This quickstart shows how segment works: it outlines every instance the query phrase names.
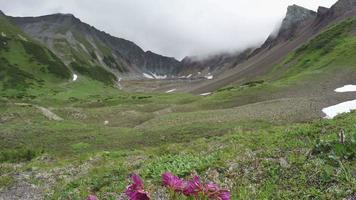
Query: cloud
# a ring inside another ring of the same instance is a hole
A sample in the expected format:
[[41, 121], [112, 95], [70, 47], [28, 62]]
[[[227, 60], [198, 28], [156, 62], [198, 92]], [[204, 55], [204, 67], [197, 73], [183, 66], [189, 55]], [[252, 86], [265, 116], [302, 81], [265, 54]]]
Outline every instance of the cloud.
[[249, 46], [259, 44], [278, 26], [285, 14], [288, 5], [295, 4], [316, 10], [319, 5], [330, 7], [336, 0], [252, 0], [99, 0], [10, 0], [0, 0], [1, 9], [7, 14], [14, 16], [35, 16], [56, 13], [72, 13], [83, 21], [115, 36], [133, 41], [144, 49], [169, 56], [173, 56], [180, 59], [187, 55], [201, 55], [224, 51], [240, 50]]

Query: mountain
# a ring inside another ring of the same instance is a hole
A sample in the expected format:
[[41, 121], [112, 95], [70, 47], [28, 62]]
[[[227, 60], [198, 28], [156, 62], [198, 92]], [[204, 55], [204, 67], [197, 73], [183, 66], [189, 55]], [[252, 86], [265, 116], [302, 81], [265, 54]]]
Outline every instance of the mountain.
[[50, 49], [59, 57], [75, 72], [92, 77], [94, 80], [96, 75], [93, 71], [98, 71], [103, 69], [113, 74], [117, 77], [128, 79], [133, 78], [142, 78], [144, 73], [151, 77], [177, 74], [180, 67], [180, 62], [172, 58], [159, 55], [149, 51], [145, 52], [138, 46], [132, 42], [121, 38], [114, 37], [87, 24], [70, 14], [55, 14], [39, 17], [11, 17], [11, 20], [21, 28], [25, 33], [39, 41], [45, 45]]
[[[214, 91], [231, 84], [240, 85], [258, 79], [277, 79], [284, 74], [286, 70], [295, 67], [294, 63], [298, 61], [301, 57], [297, 58], [293, 62], [283, 63], [289, 56], [291, 58], [299, 48], [312, 42], [316, 38], [326, 38], [325, 40], [317, 42], [321, 45], [319, 48], [330, 45], [335, 46], [332, 42], [337, 42], [332, 38], [340, 35], [326, 35], [339, 31], [343, 35], [348, 35], [353, 32], [348, 29], [326, 31], [331, 28], [336, 24], [344, 22], [350, 17], [356, 16], [356, 10], [355, 1], [350, 0], [340, 0], [329, 9], [325, 8], [319, 8], [318, 13], [295, 5], [288, 7], [286, 15], [277, 34], [270, 35], [263, 45], [252, 52], [247, 59], [240, 63], [221, 73], [212, 81], [201, 83], [194, 87], [189, 91], [199, 94]], [[276, 69], [277, 65], [283, 65], [284, 67]], [[353, 29], [351, 24], [349, 28]], [[334, 27], [336, 30], [338, 27]]]
[[198, 69], [198, 71], [205, 71], [206, 69], [207, 73], [212, 73], [218, 75], [224, 71], [228, 71], [245, 62], [250, 58], [256, 55], [262, 51], [271, 49], [274, 46], [292, 39], [298, 32], [308, 21], [316, 18], [317, 13], [311, 10], [301, 7], [297, 5], [292, 5], [287, 8], [287, 12], [285, 17], [283, 21], [277, 34], [271, 34], [260, 48], [249, 48], [243, 51], [235, 53], [223, 53], [215, 55], [209, 56], [208, 58], [202, 59], [191, 57], [186, 57], [182, 62], [182, 69], [181, 71], [185, 73], [189, 71], [195, 70], [194, 75]]
[[59, 58], [48, 49], [24, 33], [17, 27], [9, 21], [5, 15], [1, 11], [0, 16], [0, 92], [2, 97], [14, 97], [18, 98], [25, 97], [30, 97], [34, 94], [30, 92], [32, 88], [46, 88], [50, 85], [54, 85], [71, 79], [72, 73]]
[[[109, 36], [81, 22], [72, 15], [61, 15], [44, 16], [43, 22], [38, 18], [27, 18], [21, 26], [21, 19], [10, 19], [0, 12], [0, 199], [16, 200], [71, 199], [126, 199], [127, 194], [137, 193], [149, 195], [151, 199], [169, 200], [199, 197], [215, 199], [356, 199], [356, 139], [356, 112], [340, 115], [330, 120], [338, 111], [345, 112], [355, 107], [356, 71], [356, 22], [355, 1], [341, 0], [330, 8], [320, 7], [317, 13], [295, 5], [290, 6], [278, 32], [271, 35], [260, 47], [234, 53], [223, 53], [204, 58], [198, 57], [187, 57], [182, 62], [171, 61], [179, 66], [169, 71], [163, 71], [163, 64], [173, 60], [150, 52], [144, 52], [131, 42]], [[148, 70], [146, 65], [138, 65], [140, 59], [146, 63], [161, 63], [163, 72], [173, 74], [165, 80], [150, 80], [167, 74], [157, 74], [161, 68], [153, 67]], [[119, 84], [131, 84], [138, 88], [142, 86], [142, 92], [119, 90], [114, 84], [118, 78], [125, 78]], [[202, 186], [186, 197], [182, 193], [182, 183], [188, 181]], [[147, 91], [156, 86], [160, 92]]]

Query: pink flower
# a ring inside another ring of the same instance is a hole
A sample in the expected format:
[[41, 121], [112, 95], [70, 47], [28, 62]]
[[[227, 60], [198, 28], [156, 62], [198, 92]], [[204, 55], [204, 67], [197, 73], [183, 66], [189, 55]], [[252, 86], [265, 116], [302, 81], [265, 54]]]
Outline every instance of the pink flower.
[[94, 195], [89, 195], [87, 199], [88, 200], [98, 200], [98, 198]]
[[230, 192], [228, 190], [220, 189], [221, 188], [217, 185], [213, 183], [209, 183], [205, 185], [205, 192], [204, 190], [205, 195], [207, 195], [209, 199], [214, 200], [230, 200], [231, 198]]
[[231, 199], [231, 195], [229, 191], [227, 190], [221, 189], [217, 184], [213, 183], [203, 184], [198, 176], [195, 176], [193, 180], [189, 181], [185, 189], [184, 190], [184, 195], [188, 196], [199, 196], [201, 195], [211, 200], [229, 200]]
[[186, 185], [185, 181], [184, 181], [170, 172], [167, 172], [162, 175], [162, 177], [164, 186], [168, 187], [168, 188], [177, 192], [183, 192], [184, 189]]
[[189, 181], [184, 189], [183, 193], [185, 194], [183, 195], [190, 196], [197, 196], [199, 192], [203, 192], [204, 191], [204, 187], [200, 180], [199, 176], [196, 176], [192, 179], [194, 180]]
[[148, 192], [144, 191], [144, 184], [142, 180], [137, 174], [133, 174], [132, 177], [133, 183], [127, 187], [126, 192], [125, 192], [127, 196], [128, 196], [130, 200], [150, 200], [150, 197]]
[[205, 192], [208, 193], [214, 193], [220, 190], [219, 186], [217, 184], [213, 183], [209, 183], [205, 185]]
[[226, 190], [220, 190], [218, 193], [217, 200], [229, 200], [231, 199], [231, 195], [230, 191]]

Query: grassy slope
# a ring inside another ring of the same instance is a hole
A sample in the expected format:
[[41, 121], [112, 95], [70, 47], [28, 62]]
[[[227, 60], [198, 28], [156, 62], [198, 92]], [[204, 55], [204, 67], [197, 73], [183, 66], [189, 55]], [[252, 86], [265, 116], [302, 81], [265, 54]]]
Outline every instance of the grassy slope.
[[5, 17], [0, 16], [0, 32], [2, 33], [0, 37], [0, 62], [1, 74], [0, 91], [2, 97], [11, 97], [9, 98], [17, 97], [21, 98], [26, 97], [32, 98], [33, 94], [29, 91], [32, 89], [49, 88], [49, 86], [57, 84], [70, 79], [71, 77], [71, 73], [63, 63], [52, 53], [44, 47], [40, 45], [36, 42], [30, 39], [16, 27], [9, 23]]
[[[112, 193], [118, 193], [126, 187], [128, 174], [135, 170], [143, 175], [152, 190], [157, 190], [152, 183], [158, 183], [161, 171], [170, 170], [182, 176], [186, 176], [195, 171], [202, 175], [206, 179], [229, 186], [232, 190], [235, 199], [341, 199], [355, 193], [355, 141], [350, 139], [354, 137], [356, 114], [346, 115], [335, 120], [325, 120], [302, 124], [292, 124], [276, 125], [274, 119], [270, 122], [262, 121], [258, 118], [251, 121], [250, 116], [240, 118], [234, 109], [203, 111], [207, 109], [234, 106], [237, 98], [242, 102], [260, 101], [262, 92], [278, 91], [301, 80], [307, 80], [319, 72], [330, 73], [341, 64], [348, 65], [353, 71], [354, 37], [342, 34], [331, 37], [341, 39], [326, 53], [320, 53], [312, 42], [291, 56], [284, 63], [294, 63], [285, 73], [271, 76], [280, 79], [246, 84], [242, 86], [232, 86], [206, 98], [183, 94], [131, 93], [120, 91], [103, 83], [82, 76], [74, 83], [66, 82], [28, 90], [36, 97], [29, 102], [50, 108], [53, 112], [66, 119], [60, 122], [47, 120], [35, 107], [19, 107], [12, 102], [23, 102], [23, 99], [0, 99], [0, 161], [0, 187], [5, 190], [23, 180], [47, 189], [48, 199], [83, 199], [89, 192], [98, 194], [103, 199], [115, 199]], [[343, 128], [347, 135], [347, 144], [343, 145], [338, 144], [336, 134]], [[20, 179], [15, 177], [15, 173], [26, 174], [30, 176]], [[43, 77], [51, 81], [56, 79], [46, 73]], [[311, 57], [313, 58], [309, 65], [300, 65]], [[246, 108], [245, 112], [258, 106], [254, 105]], [[26, 52], [22, 47], [15, 52]], [[198, 112], [185, 112], [194, 108]], [[109, 124], [103, 125], [107, 119]]]

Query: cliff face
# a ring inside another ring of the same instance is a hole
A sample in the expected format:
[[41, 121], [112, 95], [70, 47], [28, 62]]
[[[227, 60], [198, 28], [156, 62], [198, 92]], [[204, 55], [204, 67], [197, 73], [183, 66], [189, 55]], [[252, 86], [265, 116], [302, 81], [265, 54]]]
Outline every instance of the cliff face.
[[317, 13], [313, 11], [296, 5], [292, 5], [287, 8], [287, 12], [285, 18], [284, 18], [277, 34], [275, 35], [270, 35], [266, 41], [262, 46], [261, 48], [270, 48], [281, 42], [287, 41], [291, 39], [296, 35], [298, 30], [306, 21], [315, 19], [317, 15]]
[[138, 46], [134, 43], [130, 41], [112, 36], [104, 32], [97, 30], [96, 28], [84, 23], [74, 16], [70, 14], [56, 14], [47, 16], [37, 17], [11, 18], [13, 22], [17, 24], [24, 32], [40, 41], [46, 45], [67, 64], [70, 65], [74, 62], [81, 65], [92, 66], [99, 66], [121, 77], [140, 77], [144, 73], [162, 75], [172, 75], [176, 74], [180, 67], [180, 62], [173, 58], [162, 56], [149, 51], [145, 52]]

